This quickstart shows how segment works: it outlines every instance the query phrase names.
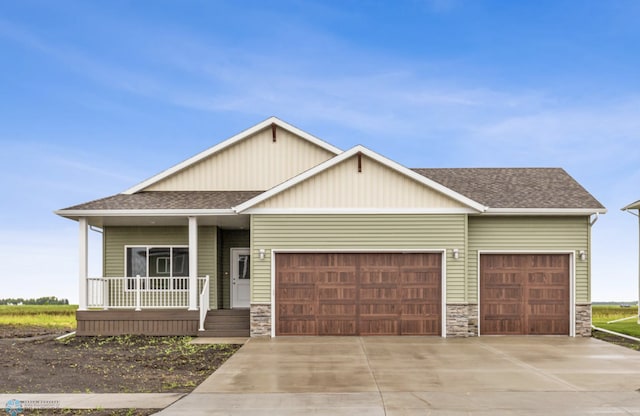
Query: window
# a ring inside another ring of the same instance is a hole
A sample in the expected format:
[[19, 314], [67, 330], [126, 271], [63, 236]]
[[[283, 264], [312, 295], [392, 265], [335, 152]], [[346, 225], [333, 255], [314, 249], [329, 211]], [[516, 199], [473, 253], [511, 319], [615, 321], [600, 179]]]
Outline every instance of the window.
[[141, 277], [140, 285], [142, 290], [188, 290], [189, 262], [189, 251], [188, 247], [155, 247], [143, 246], [141, 247], [126, 247], [125, 254], [125, 258], [127, 285], [127, 290], [136, 290], [137, 275]]
[[238, 278], [241, 279], [250, 279], [249, 269], [250, 261], [250, 255], [247, 255], [241, 254], [239, 255], [238, 256]]

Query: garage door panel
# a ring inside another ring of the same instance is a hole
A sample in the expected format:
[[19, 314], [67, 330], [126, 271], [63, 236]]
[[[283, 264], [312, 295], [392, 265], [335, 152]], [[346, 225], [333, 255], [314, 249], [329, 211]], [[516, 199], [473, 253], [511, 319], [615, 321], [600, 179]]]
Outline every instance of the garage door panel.
[[513, 335], [519, 335], [523, 333], [524, 329], [522, 320], [518, 319], [507, 319], [497, 318], [495, 319], [488, 319], [483, 322], [482, 329], [483, 333], [488, 334]]
[[344, 304], [346, 303], [333, 303], [323, 302], [319, 304], [319, 305], [317, 314], [324, 317], [333, 316], [350, 316], [355, 319], [357, 312], [356, 305], [352, 303]]
[[303, 299], [308, 299], [314, 296], [315, 286], [311, 285], [299, 285], [290, 285], [284, 288], [280, 292], [280, 300], [285, 301]]
[[521, 299], [523, 295], [523, 289], [519, 286], [508, 286], [502, 285], [499, 287], [485, 287], [482, 294], [484, 302], [488, 306], [493, 305], [494, 302], [507, 302], [514, 299]]
[[441, 289], [438, 287], [408, 287], [404, 286], [401, 290], [400, 298], [402, 302], [408, 302], [413, 300], [422, 301], [425, 299], [435, 300], [439, 300], [441, 296]]
[[428, 320], [426, 319], [417, 319], [403, 318], [401, 321], [401, 335], [421, 335], [426, 333], [429, 334], [438, 332], [441, 326], [439, 321], [440, 317]]
[[[441, 255], [432, 253], [323, 253], [293, 254], [276, 254], [276, 303], [280, 303], [283, 299], [289, 302], [299, 294], [298, 303], [316, 304], [314, 318], [316, 335], [354, 335], [439, 334], [441, 330]], [[309, 324], [280, 325], [281, 318], [286, 318], [287, 322], [292, 322], [289, 310], [276, 309], [276, 334], [281, 335], [295, 335], [299, 328], [309, 331], [313, 329]], [[314, 280], [313, 290], [292, 292], [296, 287], [296, 275], [301, 276], [301, 269], [313, 277], [304, 276], [305, 281]], [[303, 260], [289, 258], [309, 257]], [[280, 276], [287, 276], [281, 281]]]
[[302, 302], [288, 301], [283, 301], [278, 304], [277, 309], [279, 314], [284, 317], [310, 316], [314, 316], [318, 311], [315, 303]]
[[315, 292], [320, 301], [327, 300], [346, 300], [355, 301], [357, 294], [357, 290], [355, 286], [339, 286], [317, 285]]
[[312, 317], [306, 320], [301, 319], [291, 320], [281, 319], [279, 322], [280, 330], [279, 328], [280, 333], [285, 334], [312, 335], [316, 335], [318, 331], [317, 332], [316, 322], [315, 318]]
[[361, 287], [359, 291], [360, 300], [365, 302], [374, 300], [381, 301], [385, 301], [394, 300], [398, 299], [398, 291], [397, 287], [378, 287], [374, 288], [366, 287]]
[[441, 305], [432, 304], [418, 303], [413, 304], [409, 303], [405, 303], [397, 306], [400, 308], [402, 317], [410, 317], [414, 316], [428, 318], [436, 318], [440, 319], [441, 313]]
[[396, 271], [387, 271], [383, 272], [371, 271], [364, 271], [360, 270], [359, 278], [359, 283], [362, 285], [386, 285], [393, 286], [397, 285], [399, 279], [397, 275], [397, 268]]
[[293, 284], [309, 284], [313, 285], [316, 281], [316, 273], [307, 271], [290, 270], [286, 273], [282, 273], [280, 277], [282, 283]]
[[536, 319], [530, 320], [529, 325], [529, 332], [541, 335], [547, 335], [564, 334], [568, 333], [569, 329], [568, 321], [565, 319], [541, 319]]
[[356, 280], [355, 271], [352, 267], [348, 269], [335, 269], [331, 270], [323, 269], [319, 269], [315, 274], [314, 283], [325, 284], [355, 284]]
[[379, 302], [361, 302], [359, 306], [359, 313], [361, 317], [388, 316], [393, 316], [398, 317], [401, 311], [401, 305], [397, 303]]
[[392, 317], [385, 319], [378, 316], [374, 317], [370, 317], [362, 316], [360, 322], [360, 335], [400, 335], [397, 317]]
[[429, 285], [438, 286], [441, 278], [440, 272], [437, 271], [433, 272], [428, 272], [424, 270], [406, 270], [402, 269], [400, 276], [400, 282], [405, 285], [409, 285], [413, 284], [420, 285]]
[[357, 335], [357, 327], [355, 319], [346, 319], [337, 317], [325, 318], [318, 317], [317, 320], [317, 326], [318, 330], [317, 334], [312, 335]]
[[569, 334], [569, 298], [570, 288], [569, 255], [547, 254], [523, 254], [497, 255], [481, 255], [480, 297], [481, 333], [487, 334]]

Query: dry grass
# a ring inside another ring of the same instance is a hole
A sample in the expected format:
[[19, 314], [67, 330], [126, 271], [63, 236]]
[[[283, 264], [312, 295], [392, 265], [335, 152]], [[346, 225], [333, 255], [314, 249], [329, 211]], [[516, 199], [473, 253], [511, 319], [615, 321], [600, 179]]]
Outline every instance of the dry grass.
[[68, 329], [76, 327], [76, 323], [75, 312], [78, 306], [74, 305], [22, 305], [16, 306], [0, 305], [0, 325], [17, 327], [24, 326], [31, 327], [54, 328]]

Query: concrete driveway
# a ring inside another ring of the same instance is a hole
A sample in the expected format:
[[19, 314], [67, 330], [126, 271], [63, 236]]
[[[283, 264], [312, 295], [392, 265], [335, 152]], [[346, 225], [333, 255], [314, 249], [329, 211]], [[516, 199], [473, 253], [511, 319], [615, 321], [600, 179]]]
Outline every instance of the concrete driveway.
[[387, 415], [526, 414], [551, 415], [598, 414], [617, 415], [640, 414], [640, 353], [594, 339], [559, 337], [487, 337], [460, 339], [445, 339], [433, 337], [281, 337], [269, 340], [253, 339], [191, 394], [163, 411], [160, 415], [330, 415]]

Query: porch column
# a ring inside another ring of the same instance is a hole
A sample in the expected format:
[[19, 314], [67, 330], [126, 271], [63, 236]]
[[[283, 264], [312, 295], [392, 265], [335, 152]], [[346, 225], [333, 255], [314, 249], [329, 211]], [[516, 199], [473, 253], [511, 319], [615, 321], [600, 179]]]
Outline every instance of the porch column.
[[86, 217], [81, 217], [79, 220], [79, 305], [78, 310], [87, 310], [87, 296], [88, 298], [87, 290], [88, 286], [87, 282], [88, 274], [88, 222]]
[[198, 226], [197, 217], [188, 217], [189, 250], [189, 310], [197, 310], [198, 294]]

